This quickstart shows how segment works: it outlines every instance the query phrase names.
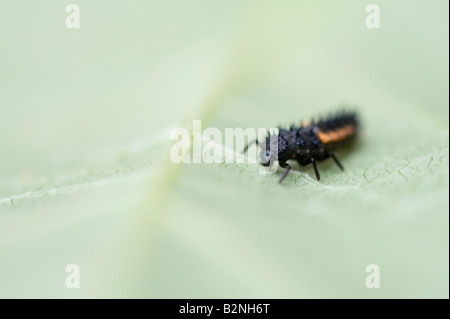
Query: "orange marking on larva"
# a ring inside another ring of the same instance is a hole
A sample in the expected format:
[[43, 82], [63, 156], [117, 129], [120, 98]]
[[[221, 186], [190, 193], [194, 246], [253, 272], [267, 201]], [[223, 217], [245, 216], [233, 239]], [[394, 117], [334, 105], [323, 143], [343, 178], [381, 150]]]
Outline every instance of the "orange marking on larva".
[[341, 139], [345, 139], [353, 135], [354, 133], [354, 127], [351, 125], [347, 125], [341, 129]]
[[333, 142], [338, 142], [344, 140], [354, 134], [354, 128], [351, 124], [341, 128], [334, 131], [319, 131], [318, 136], [318, 137], [323, 144], [327, 144]]
[[347, 129], [345, 128], [341, 128], [343, 129], [339, 129], [337, 132], [338, 138], [338, 140], [342, 140], [346, 138], [347, 136]]
[[327, 143], [331, 142], [331, 138], [328, 134], [321, 131], [319, 131], [318, 136], [318, 137], [323, 144], [327, 144]]
[[339, 140], [339, 138], [338, 131], [329, 131], [328, 133], [330, 136], [333, 142], [335, 142]]

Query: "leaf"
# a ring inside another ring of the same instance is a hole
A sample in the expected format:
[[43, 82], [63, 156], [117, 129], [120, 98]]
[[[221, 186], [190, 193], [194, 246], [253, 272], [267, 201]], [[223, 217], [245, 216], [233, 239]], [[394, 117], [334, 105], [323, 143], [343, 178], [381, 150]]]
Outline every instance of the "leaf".
[[[137, 2], [133, 7], [99, 0], [94, 4], [80, 3], [81, 29], [68, 31], [64, 26], [65, 8], [51, 4], [29, 4], [28, 11], [13, 3], [2, 3], [0, 20], [5, 24], [0, 35], [5, 48], [1, 62], [0, 99], [2, 107], [0, 145], [0, 297], [42, 297], [265, 298], [448, 298], [449, 125], [448, 120], [448, 4], [422, 4], [381, 2], [381, 29], [365, 29], [365, 7], [348, 0], [337, 4], [258, 1], [219, 2]], [[305, 119], [337, 109], [345, 105], [358, 109], [363, 125], [356, 145], [337, 154], [346, 169], [342, 173], [331, 160], [319, 164], [322, 180], [317, 182], [310, 167], [295, 167], [281, 186], [277, 184], [281, 173], [261, 175], [257, 164], [173, 164], [168, 157], [171, 130], [176, 127], [192, 128], [192, 120], [202, 119], [202, 128], [265, 127]], [[64, 283], [66, 265], [79, 264], [81, 289], [67, 289]], [[379, 265], [381, 289], [368, 289], [365, 284], [367, 264]]]

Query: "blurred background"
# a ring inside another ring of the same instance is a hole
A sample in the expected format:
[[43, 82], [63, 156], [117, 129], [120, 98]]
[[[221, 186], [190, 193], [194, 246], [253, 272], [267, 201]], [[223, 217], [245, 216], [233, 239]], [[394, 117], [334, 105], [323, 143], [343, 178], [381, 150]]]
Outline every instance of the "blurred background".
[[[80, 9], [80, 29], [66, 28], [66, 2], [3, 0], [0, 9], [0, 297], [79, 298], [84, 297], [211, 298], [449, 298], [449, 198], [448, 1], [376, 1], [380, 9], [380, 29], [366, 28], [366, 1], [132, 1], [75, 1]], [[177, 126], [192, 129], [192, 120], [200, 119], [205, 127], [269, 127], [340, 109], [344, 104], [358, 110], [363, 124], [357, 144], [350, 150], [338, 154], [347, 171], [342, 172], [329, 160], [318, 165], [323, 179], [318, 183], [310, 166], [293, 171], [281, 186], [277, 184], [280, 174], [260, 175], [256, 164], [171, 164], [168, 156], [170, 131]], [[377, 264], [380, 269], [380, 289], [368, 289], [365, 284], [367, 264]], [[78, 264], [80, 271], [80, 289], [68, 289], [65, 284], [68, 264]]]

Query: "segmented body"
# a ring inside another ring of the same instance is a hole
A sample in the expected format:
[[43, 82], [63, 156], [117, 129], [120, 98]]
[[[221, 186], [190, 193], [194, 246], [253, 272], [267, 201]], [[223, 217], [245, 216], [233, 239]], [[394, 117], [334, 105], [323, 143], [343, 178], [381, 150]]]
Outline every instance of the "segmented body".
[[[316, 163], [332, 157], [339, 166], [344, 169], [334, 154], [335, 151], [352, 141], [356, 135], [358, 126], [358, 120], [355, 112], [342, 112], [322, 119], [308, 123], [304, 122], [299, 126], [292, 125], [289, 129], [284, 129], [280, 128], [278, 134], [274, 136], [268, 136], [265, 141], [260, 156], [261, 163], [265, 166], [271, 165], [273, 161], [277, 160], [281, 167], [287, 168], [280, 180], [281, 184], [291, 167], [287, 164], [287, 160], [295, 160], [301, 165], [305, 165], [312, 164], [318, 181], [320, 178]], [[275, 148], [276, 152], [272, 152]]]

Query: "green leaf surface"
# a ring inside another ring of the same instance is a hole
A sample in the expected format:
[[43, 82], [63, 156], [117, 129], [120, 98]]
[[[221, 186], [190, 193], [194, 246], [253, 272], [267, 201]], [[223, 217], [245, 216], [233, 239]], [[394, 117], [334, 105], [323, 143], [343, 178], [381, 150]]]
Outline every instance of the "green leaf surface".
[[[80, 1], [81, 29], [65, 28], [65, 5], [57, 1], [36, 2], [7, 0], [0, 3], [0, 72], [0, 297], [80, 298], [87, 297], [218, 298], [449, 298], [449, 199], [448, 2], [380, 1], [381, 29], [366, 29], [366, 4], [350, 1], [329, 2], [323, 1], [134, 1], [132, 5], [123, 1]], [[170, 132], [178, 126], [192, 130], [192, 120], [201, 119], [203, 128], [272, 127], [336, 110], [347, 105], [359, 112], [363, 124], [356, 144], [338, 154], [346, 169], [342, 173], [331, 160], [319, 164], [322, 180], [316, 182], [312, 168], [295, 166], [282, 185], [276, 184], [282, 172], [261, 175], [257, 164], [174, 164], [169, 160]], [[80, 265], [80, 289], [65, 288], [66, 266], [72, 264]], [[368, 289], [365, 284], [369, 263], [380, 267], [380, 289]]]

